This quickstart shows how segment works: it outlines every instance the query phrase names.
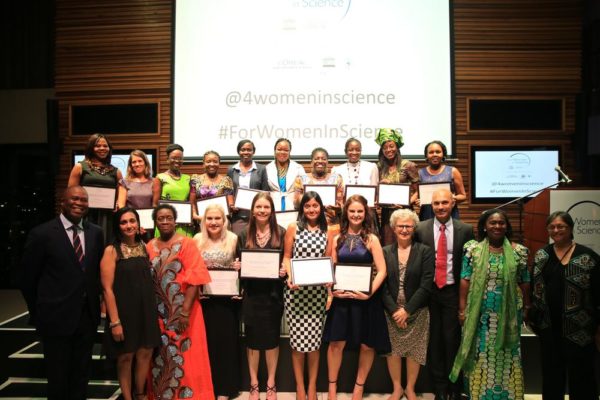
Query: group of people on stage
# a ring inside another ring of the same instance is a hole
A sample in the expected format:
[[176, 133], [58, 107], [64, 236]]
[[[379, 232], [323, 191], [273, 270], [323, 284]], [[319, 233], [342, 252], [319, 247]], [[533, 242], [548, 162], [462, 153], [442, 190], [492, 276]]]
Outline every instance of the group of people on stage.
[[[564, 211], [549, 215], [546, 228], [553, 243], [536, 252], [533, 268], [528, 267], [528, 248], [510, 241], [512, 230], [508, 216], [501, 208], [484, 211], [477, 222], [477, 241], [471, 226], [460, 221], [457, 204], [467, 198], [459, 170], [445, 164], [446, 146], [437, 140], [425, 146], [426, 168], [401, 158], [402, 136], [393, 129], [380, 129], [376, 141], [381, 146], [377, 164], [361, 160], [361, 142], [353, 138], [345, 143], [346, 162], [330, 169], [328, 151], [318, 147], [312, 152], [310, 173], [289, 157], [293, 146], [287, 138], [275, 141], [274, 160], [265, 166], [253, 162], [254, 143], [244, 139], [236, 146], [240, 160], [220, 175], [220, 156], [208, 150], [203, 157], [204, 174], [182, 174], [183, 148], [175, 143], [167, 146], [168, 169], [153, 178], [147, 156], [139, 150], [132, 151], [125, 176], [111, 164], [112, 147], [107, 137], [96, 133], [89, 140], [84, 161], [74, 167], [62, 199], [60, 216], [31, 230], [24, 252], [22, 288], [33, 323], [41, 335], [48, 372], [48, 398], [84, 400], [96, 327], [100, 322], [100, 296], [107, 310], [103, 351], [115, 361], [123, 399], [223, 399], [236, 397], [240, 390], [240, 328], [243, 324], [250, 385], [248, 399], [257, 400], [264, 389], [267, 400], [276, 400], [281, 318], [286, 317], [297, 398], [316, 400], [320, 347], [327, 342], [328, 399], [336, 399], [344, 348], [357, 349], [359, 355], [352, 399], [361, 399], [375, 355], [385, 356], [393, 388], [390, 399], [416, 399], [415, 386], [421, 366], [428, 365], [436, 399], [459, 399], [464, 391], [473, 399], [524, 399], [520, 344], [521, 325], [527, 321], [541, 339], [543, 399], [563, 398], [568, 381], [570, 399], [597, 399], [594, 377], [594, 355], [600, 343], [600, 257], [591, 249], [573, 241], [574, 220]], [[331, 257], [334, 264], [371, 265], [371, 291], [337, 290], [331, 283], [298, 287], [292, 278], [292, 260]], [[239, 296], [206, 296], [201, 288], [211, 281], [210, 270], [240, 270], [243, 251], [279, 251], [279, 279], [241, 279]], [[361, 194], [344, 197], [344, 186], [410, 183], [410, 206], [384, 205], [378, 213]], [[85, 185], [117, 188], [115, 210], [90, 210]], [[449, 188], [433, 191], [430, 204], [420, 204], [418, 182], [450, 182]], [[235, 208], [234, 195], [238, 188], [259, 189], [248, 210]], [[178, 224], [177, 208], [160, 200], [191, 202], [192, 224]], [[326, 205], [317, 191], [304, 191], [305, 185], [335, 185], [335, 205]], [[155, 232], [143, 230], [137, 210], [152, 208]], [[285, 228], [277, 224], [276, 210], [296, 210], [299, 216]], [[199, 211], [196, 201], [226, 195], [228, 209], [214, 203]], [[267, 381], [259, 383], [258, 366], [263, 350], [267, 368]], [[406, 384], [401, 381], [402, 358], [406, 359]]]

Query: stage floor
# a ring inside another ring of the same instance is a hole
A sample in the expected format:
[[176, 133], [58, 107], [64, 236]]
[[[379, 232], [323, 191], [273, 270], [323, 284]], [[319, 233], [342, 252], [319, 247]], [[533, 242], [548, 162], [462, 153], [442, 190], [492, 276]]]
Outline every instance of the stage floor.
[[[41, 353], [41, 345], [37, 339], [33, 328], [27, 325], [27, 308], [18, 290], [0, 290], [0, 334], [3, 345], [0, 354], [0, 371], [4, 371], [0, 377], [0, 400], [7, 399], [19, 399], [23, 400], [44, 399], [46, 381], [43, 377], [43, 357]], [[106, 400], [118, 398], [120, 392], [115, 378], [109, 373], [106, 379], [91, 379], [90, 384], [90, 399]], [[368, 400], [381, 400], [389, 398], [389, 394], [368, 393], [364, 398]], [[295, 393], [281, 392], [278, 395], [279, 400], [296, 400]], [[105, 362], [100, 358], [101, 345], [97, 344], [94, 349], [94, 362], [99, 363]], [[282, 351], [279, 374], [283, 373], [282, 368], [287, 368], [290, 363], [282, 358], [286, 356], [288, 352]], [[420, 393], [419, 398], [425, 400], [432, 400], [434, 396], [430, 393]], [[535, 400], [542, 399], [540, 395], [530, 394], [524, 397], [528, 400]], [[350, 399], [351, 395], [347, 393], [339, 393], [339, 400]], [[243, 392], [237, 399], [248, 399], [248, 392]], [[327, 399], [326, 393], [319, 393], [319, 399]], [[261, 392], [261, 398], [265, 399], [265, 393]]]

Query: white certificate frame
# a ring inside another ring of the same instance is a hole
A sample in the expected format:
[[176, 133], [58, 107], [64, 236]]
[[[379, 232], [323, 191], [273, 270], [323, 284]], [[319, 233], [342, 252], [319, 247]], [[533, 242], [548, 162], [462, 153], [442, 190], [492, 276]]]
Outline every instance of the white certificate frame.
[[198, 212], [198, 216], [203, 217], [206, 209], [209, 205], [214, 204], [220, 205], [224, 209], [225, 216], [229, 216], [229, 204], [227, 199], [227, 195], [220, 195], [212, 197], [197, 200], [196, 204], [196, 208]]
[[234, 207], [245, 210], [251, 210], [253, 201], [255, 196], [259, 193], [264, 191], [254, 189], [244, 188], [238, 187], [235, 196]]
[[448, 189], [446, 190], [451, 191], [451, 182], [433, 182], [429, 183], [419, 183], [419, 199], [421, 205], [431, 204], [432, 199], [432, 195], [435, 191], [443, 189]]
[[168, 204], [172, 206], [176, 209], [177, 213], [177, 217], [176, 222], [179, 225], [192, 225], [192, 207], [190, 202], [161, 200], [160, 199], [159, 204]]
[[236, 296], [240, 296], [240, 288], [239, 271], [231, 269], [213, 268], [207, 268], [212, 281], [202, 286], [202, 296], [219, 297], [225, 296], [229, 297]]
[[117, 187], [110, 188], [106, 187], [93, 186], [89, 185], [90, 186], [82, 186], [86, 191], [88, 195], [88, 207], [91, 209], [99, 209], [114, 210], [115, 208], [117, 197]]
[[264, 249], [258, 250], [245, 249], [241, 251], [240, 259], [241, 263], [240, 276], [241, 279], [280, 279], [279, 273], [281, 261], [281, 250], [268, 250]]
[[297, 220], [299, 212], [296, 210], [290, 210], [288, 211], [279, 211], [275, 213], [277, 224], [287, 230], [288, 227], [290, 223], [298, 221]]
[[355, 291], [370, 294], [372, 289], [372, 264], [367, 264], [339, 263], [335, 265], [335, 283], [332, 290]]
[[367, 205], [372, 208], [376, 206], [376, 202], [377, 186], [371, 185], [345, 185], [345, 195], [344, 197], [345, 201], [351, 196], [357, 194], [363, 196], [367, 201]]
[[281, 198], [285, 198], [286, 207], [289, 207], [284, 211], [293, 211], [288, 208], [293, 208], [294, 204], [293, 202], [294, 200], [295, 192], [285, 192], [271, 191], [270, 194], [273, 200], [276, 212], [282, 211], [281, 206]]
[[153, 218], [152, 219], [152, 214], [154, 210], [153, 208], [145, 208], [143, 209], [136, 209], [137, 212], [139, 216], [140, 222], [139, 220], [140, 226], [140, 227], [146, 230], [152, 230], [155, 228], [155, 224]]
[[410, 184], [403, 183], [399, 184], [379, 183], [378, 188], [378, 204], [381, 206], [392, 206], [396, 205], [409, 206], [410, 204]]
[[336, 206], [337, 190], [337, 186], [334, 184], [322, 184], [324, 185], [316, 184], [305, 184], [303, 190], [304, 188], [304, 193], [311, 191], [318, 193], [321, 198], [324, 207], [331, 206]]
[[323, 257], [319, 258], [291, 259], [290, 265], [292, 284], [299, 286], [317, 286], [335, 282], [334, 281], [334, 276], [333, 265], [331, 257]]

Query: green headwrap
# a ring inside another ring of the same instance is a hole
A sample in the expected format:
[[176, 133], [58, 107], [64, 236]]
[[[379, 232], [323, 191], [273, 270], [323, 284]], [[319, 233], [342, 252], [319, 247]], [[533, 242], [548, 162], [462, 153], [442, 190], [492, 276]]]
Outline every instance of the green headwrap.
[[[452, 382], [456, 382], [461, 369], [466, 372], [471, 372], [475, 365], [476, 351], [476, 338], [484, 292], [486, 288], [489, 270], [488, 266], [490, 253], [487, 237], [472, 250], [473, 264], [473, 272], [471, 277], [465, 313], [466, 318], [462, 330], [462, 340], [449, 377]], [[495, 351], [513, 347], [520, 341], [517, 314], [517, 281], [516, 275], [518, 261], [515, 257], [516, 255], [509, 240], [504, 237], [503, 248], [504, 262], [503, 271], [502, 302], [498, 317], [498, 327], [495, 345]]]
[[375, 142], [380, 146], [384, 143], [391, 140], [395, 142], [399, 149], [403, 146], [403, 139], [401, 133], [401, 129], [381, 128], [378, 132]]

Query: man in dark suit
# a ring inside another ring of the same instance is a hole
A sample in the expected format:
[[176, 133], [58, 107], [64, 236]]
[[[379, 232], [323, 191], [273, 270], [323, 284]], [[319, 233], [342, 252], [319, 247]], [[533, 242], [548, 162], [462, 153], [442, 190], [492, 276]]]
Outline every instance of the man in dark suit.
[[[460, 342], [461, 329], [458, 318], [458, 309], [460, 278], [462, 262], [463, 246], [467, 241], [474, 239], [473, 230], [471, 226], [451, 217], [451, 213], [455, 203], [451, 192], [445, 189], [434, 192], [432, 196], [432, 207], [436, 218], [420, 222], [417, 226], [415, 233], [415, 240], [431, 247], [436, 253], [436, 268], [433, 289], [430, 299], [430, 337], [428, 349], [428, 360], [427, 365], [433, 379], [434, 391], [436, 400], [460, 398], [461, 388], [460, 379], [455, 385], [450, 382], [448, 376], [451, 370]], [[438, 245], [445, 243], [445, 249]]]
[[100, 227], [81, 221], [88, 210], [88, 196], [86, 190], [79, 186], [73, 186], [65, 190], [61, 204], [61, 213], [57, 218], [36, 227], [30, 231], [24, 250], [21, 288], [29, 310], [31, 324], [35, 326], [42, 342], [47, 370], [48, 386], [48, 399], [66, 400], [85, 399], [91, 366], [92, 348], [100, 318], [100, 298], [99, 267], [104, 248], [103, 233]]

